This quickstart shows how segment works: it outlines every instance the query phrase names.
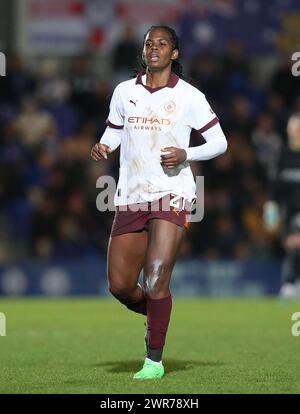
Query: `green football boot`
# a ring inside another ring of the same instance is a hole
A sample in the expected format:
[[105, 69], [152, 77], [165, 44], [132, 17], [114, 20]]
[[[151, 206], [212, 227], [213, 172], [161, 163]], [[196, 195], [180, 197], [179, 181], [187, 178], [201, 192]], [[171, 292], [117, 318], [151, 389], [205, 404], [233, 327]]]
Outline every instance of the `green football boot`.
[[136, 379], [159, 379], [163, 377], [164, 375], [164, 369], [163, 365], [152, 361], [147, 358], [146, 359], [142, 369], [135, 374], [134, 374], [133, 378]]

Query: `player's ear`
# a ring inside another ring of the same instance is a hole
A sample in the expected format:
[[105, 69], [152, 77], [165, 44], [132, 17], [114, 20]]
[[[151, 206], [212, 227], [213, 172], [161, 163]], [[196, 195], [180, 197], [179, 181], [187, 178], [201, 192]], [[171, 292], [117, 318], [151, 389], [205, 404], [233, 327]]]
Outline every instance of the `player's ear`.
[[177, 60], [179, 56], [179, 52], [178, 49], [174, 49], [172, 52], [172, 54], [171, 59], [173, 60]]

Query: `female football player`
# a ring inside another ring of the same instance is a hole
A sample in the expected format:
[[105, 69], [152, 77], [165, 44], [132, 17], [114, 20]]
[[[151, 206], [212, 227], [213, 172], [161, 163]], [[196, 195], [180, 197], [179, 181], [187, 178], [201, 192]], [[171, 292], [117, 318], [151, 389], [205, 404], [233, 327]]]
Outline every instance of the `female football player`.
[[[120, 174], [115, 199], [116, 211], [108, 247], [108, 272], [109, 290], [117, 299], [129, 309], [147, 316], [147, 330], [146, 337], [147, 353], [143, 367], [134, 375], [133, 379], [149, 379], [162, 378], [164, 374], [162, 357], [172, 306], [172, 298], [170, 290], [170, 281], [173, 268], [195, 196], [195, 184], [189, 161], [208, 160], [223, 153], [227, 147], [227, 142], [216, 116], [202, 93], [182, 79], [182, 68], [179, 62], [179, 41], [174, 29], [164, 26], [152, 26], [147, 32], [144, 38], [142, 57], [144, 69], [133, 79], [120, 83], [115, 89], [111, 100], [106, 129], [99, 143], [92, 148], [91, 155], [95, 161], [105, 158], [120, 145]], [[207, 143], [197, 147], [189, 147], [190, 134], [192, 129], [199, 130]], [[143, 286], [138, 283], [139, 275], [143, 268]]]

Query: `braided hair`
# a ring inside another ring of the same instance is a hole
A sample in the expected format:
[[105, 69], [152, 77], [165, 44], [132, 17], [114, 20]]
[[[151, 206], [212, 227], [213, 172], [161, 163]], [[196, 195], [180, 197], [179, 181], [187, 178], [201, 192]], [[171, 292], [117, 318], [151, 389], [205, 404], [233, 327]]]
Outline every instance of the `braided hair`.
[[[156, 29], [160, 29], [164, 30], [168, 33], [170, 37], [173, 50], [176, 49], [179, 51], [179, 39], [175, 31], [175, 30], [168, 26], [162, 25], [158, 25], [156, 26], [151, 26], [145, 34], [144, 37], [143, 44], [145, 41], [146, 37], [150, 31]], [[177, 58], [176, 60], [172, 60], [172, 65], [171, 69], [173, 73], [174, 73], [181, 78], [183, 78], [183, 68], [180, 62], [179, 62]], [[146, 68], [146, 65], [143, 58], [142, 60], [142, 64], [143, 68]]]

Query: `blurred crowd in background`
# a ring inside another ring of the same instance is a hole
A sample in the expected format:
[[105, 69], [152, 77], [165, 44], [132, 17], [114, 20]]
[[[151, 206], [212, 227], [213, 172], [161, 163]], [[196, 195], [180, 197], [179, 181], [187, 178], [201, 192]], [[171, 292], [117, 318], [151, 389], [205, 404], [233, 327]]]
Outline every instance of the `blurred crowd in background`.
[[[21, 56], [9, 56], [7, 62], [7, 76], [0, 79], [0, 264], [30, 258], [41, 260], [53, 260], [101, 253], [105, 254], [114, 212], [99, 212], [96, 207], [96, 198], [99, 191], [96, 187], [96, 179], [103, 174], [118, 177], [118, 149], [107, 159], [97, 163], [90, 159], [91, 146], [99, 140], [105, 128], [112, 91], [117, 83], [134, 76], [141, 50], [141, 39], [136, 39], [131, 28], [127, 28], [122, 39], [116, 44], [110, 55], [110, 77], [99, 77], [95, 69], [94, 56], [88, 53], [68, 59], [40, 59], [33, 68]], [[300, 109], [300, 80], [291, 73], [291, 56], [282, 56], [274, 69], [263, 82], [255, 82], [260, 77], [259, 68], [251, 65], [238, 40], [232, 39], [222, 54], [196, 53], [192, 60], [183, 63], [186, 79], [205, 93], [218, 117], [229, 143], [227, 153], [213, 160], [192, 164], [194, 174], [205, 176], [205, 208], [204, 219], [190, 227], [181, 250], [181, 257], [194, 257], [208, 259], [260, 259], [278, 257], [282, 254], [280, 239], [267, 234], [262, 225], [262, 206], [269, 196], [269, 181], [279, 154], [286, 141], [286, 122], [292, 112]], [[204, 140], [194, 132], [191, 138], [192, 145], [198, 145]]]

